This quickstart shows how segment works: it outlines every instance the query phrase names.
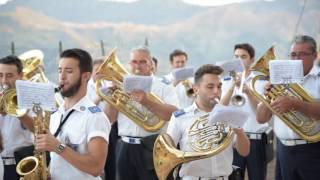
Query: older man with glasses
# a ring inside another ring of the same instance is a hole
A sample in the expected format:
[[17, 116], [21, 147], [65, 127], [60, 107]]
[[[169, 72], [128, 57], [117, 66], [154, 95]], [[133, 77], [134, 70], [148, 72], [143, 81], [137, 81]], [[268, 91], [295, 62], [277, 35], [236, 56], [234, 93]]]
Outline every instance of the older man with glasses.
[[[295, 133], [282, 121], [278, 117], [274, 116], [274, 127], [275, 133], [278, 139], [277, 146], [277, 161], [276, 180], [303, 180], [320, 179], [320, 175], [319, 171], [320, 167], [320, 142], [311, 142], [301, 139], [301, 137]], [[309, 36], [304, 35], [295, 37], [289, 55], [292, 60], [302, 60], [303, 64], [304, 76], [303, 83], [300, 84], [306, 91], [316, 99], [320, 99], [320, 79], [319, 68], [313, 65], [317, 58], [316, 43], [314, 39]], [[307, 102], [293, 97], [283, 96], [277, 98], [271, 105], [274, 109], [280, 113], [285, 113], [292, 110], [298, 111], [303, 113], [307, 116], [320, 120], [320, 102]], [[261, 123], [269, 121], [272, 116], [272, 112], [267, 108], [265, 104], [259, 103], [257, 111], [257, 120]]]

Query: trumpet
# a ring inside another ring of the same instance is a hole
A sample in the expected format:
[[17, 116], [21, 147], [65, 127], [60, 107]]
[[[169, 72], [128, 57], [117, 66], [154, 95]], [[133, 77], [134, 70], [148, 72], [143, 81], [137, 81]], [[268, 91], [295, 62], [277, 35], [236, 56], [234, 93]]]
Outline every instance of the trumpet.
[[185, 80], [184, 80], [181, 82], [184, 87], [185, 87], [186, 93], [187, 96], [190, 97], [194, 96], [194, 91], [191, 85], [190, 84], [189, 80], [187, 79]]
[[[246, 101], [245, 97], [243, 95], [242, 90], [243, 92], [243, 87], [245, 76], [245, 72], [242, 72], [241, 77], [241, 81], [240, 86], [238, 90], [235, 95], [234, 94], [231, 98], [231, 101], [232, 105], [237, 106], [239, 107], [244, 105]], [[233, 79], [235, 82], [236, 80], [236, 72], [231, 70], [230, 75]]]

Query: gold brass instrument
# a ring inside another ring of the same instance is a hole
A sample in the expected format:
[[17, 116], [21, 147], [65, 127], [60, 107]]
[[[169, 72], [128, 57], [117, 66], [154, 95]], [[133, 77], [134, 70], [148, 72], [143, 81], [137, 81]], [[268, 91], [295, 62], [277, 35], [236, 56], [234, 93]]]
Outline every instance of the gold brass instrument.
[[185, 163], [196, 160], [208, 158], [218, 154], [222, 151], [227, 148], [232, 141], [234, 132], [230, 127], [220, 123], [209, 125], [208, 119], [209, 115], [207, 113], [206, 115], [199, 117], [195, 122], [190, 128], [188, 134], [189, 144], [194, 151], [195, 152], [187, 152], [176, 149], [175, 145], [171, 137], [167, 134], [162, 134], [158, 136], [155, 142], [154, 147], [153, 155], [154, 163], [155, 170], [157, 175], [160, 180], [165, 180], [169, 174], [174, 168], [180, 164]]
[[[129, 73], [120, 63], [116, 55], [114, 49], [101, 65], [97, 71], [101, 76], [96, 83], [96, 91], [99, 96], [103, 99], [109, 103], [119, 111], [125, 115], [134, 122], [145, 130], [150, 132], [154, 132], [160, 130], [166, 122], [145, 108], [140, 104], [136, 102], [132, 101], [130, 95], [124, 92], [122, 88], [123, 86], [123, 77]], [[101, 91], [102, 84], [105, 80], [114, 82], [118, 88], [114, 92], [106, 94]], [[152, 93], [149, 93], [148, 96], [153, 102], [163, 103], [162, 100]]]
[[24, 116], [27, 112], [27, 110], [25, 109], [18, 109], [17, 100], [17, 96], [16, 91], [14, 88], [10, 88], [6, 85], [5, 84], [0, 86], [2, 96], [0, 96], [0, 108], [2, 112], [6, 112], [6, 114], [16, 117], [20, 117]]
[[191, 85], [190, 84], [189, 80], [187, 79], [185, 80], [184, 80], [181, 82], [184, 87], [185, 87], [186, 91], [186, 93], [187, 97], [191, 97], [194, 96], [194, 91]]
[[31, 50], [19, 55], [19, 59], [22, 61], [23, 67], [23, 80], [26, 80], [34, 82], [40, 82], [47, 83], [49, 82], [43, 71], [43, 60], [44, 56], [42, 51], [38, 50]]
[[[46, 152], [42, 152], [35, 150], [34, 152], [34, 156], [30, 156], [23, 159], [17, 164], [16, 170], [19, 175], [23, 177], [19, 179], [26, 180], [46, 180], [50, 178], [49, 173], [46, 162]], [[35, 104], [33, 108], [33, 110], [36, 114], [36, 116], [34, 120], [34, 132], [35, 138], [38, 134], [42, 134], [45, 133], [48, 128], [50, 117], [50, 112], [44, 111], [42, 109], [39, 104]]]
[[311, 102], [315, 101], [313, 97], [306, 92], [303, 87], [296, 83], [294, 83], [287, 85], [273, 85], [273, 86], [267, 96], [261, 95], [256, 91], [255, 86], [256, 81], [260, 79], [269, 79], [269, 69], [268, 62], [275, 59], [274, 48], [273, 46], [250, 68], [254, 71], [261, 72], [259, 73], [263, 73], [254, 77], [252, 81], [252, 87], [253, 95], [266, 105], [274, 114], [278, 116], [281, 120], [304, 140], [311, 141], [315, 142], [320, 140], [320, 134], [319, 132], [320, 122], [314, 119], [309, 117], [303, 113], [298, 111], [292, 110], [286, 113], [281, 114], [277, 112], [271, 107], [271, 103], [279, 96], [291, 96], [307, 102]]
[[[239, 107], [244, 105], [246, 101], [245, 97], [242, 95], [243, 85], [245, 77], [244, 78], [245, 74], [246, 73], [242, 72], [241, 81], [241, 83], [237, 93], [231, 97], [231, 101], [232, 105], [237, 106]], [[237, 72], [234, 71], [230, 72], [230, 76], [232, 77], [235, 82], [236, 80], [236, 73]]]

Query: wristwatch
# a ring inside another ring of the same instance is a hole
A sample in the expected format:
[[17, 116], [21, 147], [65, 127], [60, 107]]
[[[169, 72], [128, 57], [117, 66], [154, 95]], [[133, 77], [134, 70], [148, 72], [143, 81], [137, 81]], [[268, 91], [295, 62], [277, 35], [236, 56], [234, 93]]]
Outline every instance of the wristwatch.
[[65, 147], [67, 145], [60, 143], [57, 148], [57, 150], [56, 148], [57, 154], [61, 154], [63, 151], [64, 153]]

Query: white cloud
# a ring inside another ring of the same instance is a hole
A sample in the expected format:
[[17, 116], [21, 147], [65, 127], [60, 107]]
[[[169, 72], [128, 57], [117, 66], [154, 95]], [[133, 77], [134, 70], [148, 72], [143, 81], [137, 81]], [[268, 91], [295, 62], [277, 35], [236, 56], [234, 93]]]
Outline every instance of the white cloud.
[[229, 4], [235, 3], [239, 3], [253, 1], [275, 1], [273, 0], [182, 0], [185, 2], [191, 4], [205, 6], [219, 6]]

